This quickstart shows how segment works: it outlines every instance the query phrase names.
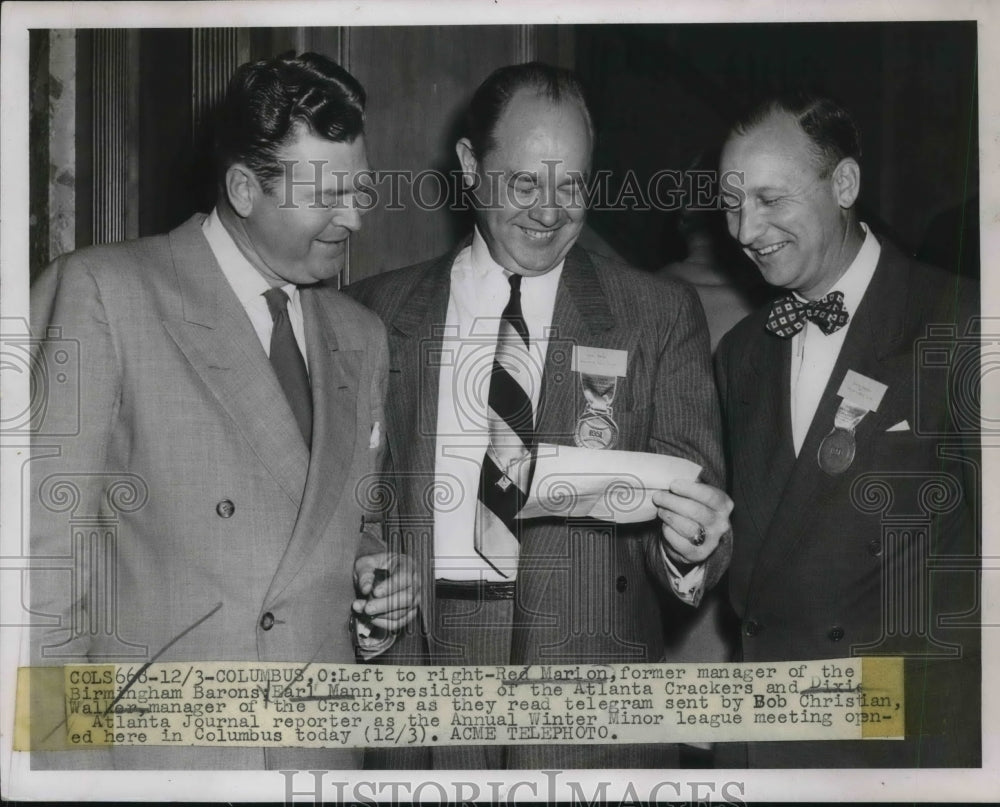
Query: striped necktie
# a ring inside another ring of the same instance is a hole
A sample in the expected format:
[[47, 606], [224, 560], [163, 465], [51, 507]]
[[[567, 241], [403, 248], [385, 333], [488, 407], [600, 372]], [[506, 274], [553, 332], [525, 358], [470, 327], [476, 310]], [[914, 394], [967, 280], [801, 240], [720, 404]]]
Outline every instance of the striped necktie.
[[490, 441], [483, 462], [480, 479], [474, 540], [475, 549], [494, 569], [507, 578], [516, 575], [519, 547], [519, 523], [514, 519], [527, 497], [533, 468], [534, 422], [531, 399], [532, 379], [528, 332], [521, 309], [520, 290], [521, 276], [513, 273], [509, 278], [511, 290], [509, 301], [501, 317], [489, 388], [487, 417]]

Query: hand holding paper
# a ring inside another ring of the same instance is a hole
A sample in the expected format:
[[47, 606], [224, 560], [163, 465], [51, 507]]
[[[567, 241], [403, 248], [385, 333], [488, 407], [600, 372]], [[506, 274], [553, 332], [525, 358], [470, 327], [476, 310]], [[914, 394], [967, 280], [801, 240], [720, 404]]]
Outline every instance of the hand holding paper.
[[654, 492], [668, 489], [675, 480], [695, 480], [701, 470], [700, 466], [686, 459], [651, 453], [593, 449], [542, 443], [538, 445], [536, 464], [528, 499], [517, 516], [522, 519], [545, 517], [587, 517], [619, 523], [631, 523], [651, 520], [658, 516], [657, 507], [653, 500]]
[[714, 552], [723, 537], [730, 529], [729, 516], [733, 508], [733, 501], [724, 491], [704, 483], [685, 479], [677, 479], [665, 490], [656, 492], [653, 496], [653, 502], [658, 508], [658, 514], [662, 522], [662, 532], [668, 556], [675, 562], [694, 564], [703, 562]]

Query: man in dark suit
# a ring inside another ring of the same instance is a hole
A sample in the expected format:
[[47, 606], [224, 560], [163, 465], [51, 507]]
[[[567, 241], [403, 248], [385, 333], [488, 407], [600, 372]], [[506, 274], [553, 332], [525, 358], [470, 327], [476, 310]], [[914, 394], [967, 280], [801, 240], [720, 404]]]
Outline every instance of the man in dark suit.
[[[719, 489], [721, 462], [717, 401], [710, 373], [707, 330], [697, 298], [687, 286], [657, 280], [574, 247], [585, 217], [582, 187], [590, 167], [594, 129], [575, 76], [547, 65], [528, 64], [502, 68], [486, 79], [472, 99], [457, 153], [477, 208], [476, 230], [446, 256], [353, 284], [347, 291], [382, 316], [390, 337], [389, 443], [399, 483], [397, 509], [406, 551], [416, 556], [423, 574], [422, 632], [396, 647], [396, 658], [408, 646], [410, 662], [442, 664], [659, 662], [665, 653], [659, 596], [668, 591], [695, 606], [724, 570], [729, 553], [728, 497]], [[514, 455], [542, 443], [673, 454], [703, 465], [702, 482], [678, 482], [655, 495], [662, 520], [630, 525], [552, 518], [520, 522], [513, 518], [528, 486]], [[519, 746], [440, 748], [409, 763], [443, 768], [664, 767], [677, 763], [674, 746]], [[399, 766], [399, 758], [371, 764]]]
[[976, 290], [960, 279], [909, 259], [859, 221], [855, 208], [861, 180], [859, 135], [849, 113], [829, 99], [801, 94], [762, 103], [734, 126], [723, 149], [720, 166], [729, 229], [769, 283], [789, 293], [743, 320], [722, 340], [716, 359], [729, 453], [735, 546], [730, 573], [732, 603], [740, 619], [743, 661], [826, 659], [868, 655], [905, 656], [906, 741], [762, 742], [723, 750], [747, 752], [727, 763], [757, 767], [976, 766], [979, 759], [979, 658], [977, 575], [978, 412], [959, 387], [950, 386], [948, 368], [966, 366], [970, 383], [978, 379], [978, 361], [968, 324], [978, 312]]
[[[31, 552], [50, 563], [31, 573], [35, 663], [223, 661], [354, 662], [355, 654], [348, 626], [353, 611], [364, 607], [380, 627], [395, 628], [413, 614], [409, 568], [403, 557], [390, 553], [358, 488], [380, 471], [385, 450], [383, 406], [388, 364], [384, 328], [375, 316], [352, 300], [320, 284], [342, 270], [348, 239], [361, 225], [353, 182], [367, 167], [364, 133], [364, 90], [348, 72], [322, 56], [305, 53], [242, 65], [234, 75], [221, 109], [216, 150], [218, 201], [210, 216], [198, 214], [169, 234], [81, 250], [54, 261], [31, 290], [32, 321], [43, 360], [51, 363], [68, 344], [79, 344], [80, 396], [51, 395], [40, 409], [32, 466]], [[33, 765], [186, 769], [359, 767], [359, 749], [114, 747], [104, 750], [32, 756]], [[372, 582], [378, 566], [393, 574], [372, 593]], [[386, 614], [389, 588], [405, 601]]]

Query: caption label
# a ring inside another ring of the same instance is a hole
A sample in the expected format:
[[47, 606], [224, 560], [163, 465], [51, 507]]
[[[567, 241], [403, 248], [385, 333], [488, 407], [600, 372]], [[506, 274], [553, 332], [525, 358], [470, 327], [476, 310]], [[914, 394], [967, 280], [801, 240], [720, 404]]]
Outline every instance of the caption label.
[[905, 736], [902, 658], [854, 658], [804, 662], [709, 664], [638, 664], [459, 667], [268, 663], [159, 663], [148, 665], [78, 665], [20, 669], [15, 750], [39, 750], [125, 746], [379, 747], [412, 745], [693, 742], [791, 740], [894, 739]]

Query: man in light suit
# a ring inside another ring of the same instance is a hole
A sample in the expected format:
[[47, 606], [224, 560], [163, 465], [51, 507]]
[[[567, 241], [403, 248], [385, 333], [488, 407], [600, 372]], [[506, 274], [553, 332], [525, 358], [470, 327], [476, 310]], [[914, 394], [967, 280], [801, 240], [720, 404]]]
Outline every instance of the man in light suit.
[[[61, 570], [38, 570], [31, 577], [35, 663], [211, 661], [353, 662], [352, 606], [384, 628], [397, 628], [416, 612], [406, 558], [389, 553], [365, 487], [380, 470], [385, 451], [383, 412], [387, 366], [385, 331], [373, 313], [323, 284], [342, 270], [349, 237], [361, 227], [354, 182], [367, 168], [364, 132], [364, 90], [348, 72], [321, 55], [303, 54], [244, 64], [233, 75], [219, 118], [215, 156], [219, 190], [214, 212], [195, 216], [167, 235], [87, 249], [57, 259], [32, 289], [32, 320], [45, 362], [70, 342], [79, 345], [80, 397], [54, 396], [45, 401], [35, 447], [31, 536], [33, 556]], [[36, 766], [209, 769], [358, 767], [359, 749], [119, 748], [36, 757]], [[373, 592], [374, 569], [382, 567], [392, 575]], [[400, 611], [386, 610], [390, 590]]]
[[[680, 597], [694, 607], [724, 571], [729, 553], [728, 496], [708, 483], [721, 483], [719, 423], [703, 313], [691, 289], [659, 280], [574, 247], [586, 214], [582, 188], [590, 168], [594, 132], [578, 81], [570, 72], [535, 63], [499, 69], [474, 94], [456, 151], [477, 209], [476, 230], [446, 256], [355, 283], [347, 291], [379, 313], [388, 328], [390, 343], [389, 438], [398, 484], [396, 508], [406, 551], [416, 557], [423, 576], [422, 632], [414, 632], [389, 653], [398, 660], [435, 664], [498, 664], [656, 662], [665, 656], [660, 596]], [[702, 482], [680, 482], [656, 494], [662, 520], [629, 525], [551, 518], [519, 522], [513, 516], [526, 491], [524, 467], [503, 457], [512, 444], [520, 444], [525, 458], [539, 444], [574, 445], [587, 447], [673, 454], [702, 465]], [[433, 765], [438, 768], [663, 767], [677, 764], [675, 746], [543, 745], [520, 743], [511, 746], [439, 748], [410, 760], [373, 755], [365, 766]], [[498, 523], [512, 543], [493, 544]]]
[[830, 99], [799, 93], [758, 105], [734, 126], [723, 149], [720, 168], [730, 231], [769, 283], [790, 292], [742, 321], [722, 341], [716, 358], [735, 504], [731, 599], [741, 622], [742, 660], [753, 662], [897, 654], [905, 657], [906, 741], [765, 742], [722, 748], [735, 756], [723, 764], [758, 767], [975, 766], [979, 764], [979, 656], [977, 576], [978, 409], [950, 378], [949, 368], [967, 368], [966, 382], [978, 383], [977, 341], [967, 327], [978, 311], [976, 290], [963, 280], [912, 260], [860, 222], [855, 207], [861, 180], [859, 135], [849, 113]]

